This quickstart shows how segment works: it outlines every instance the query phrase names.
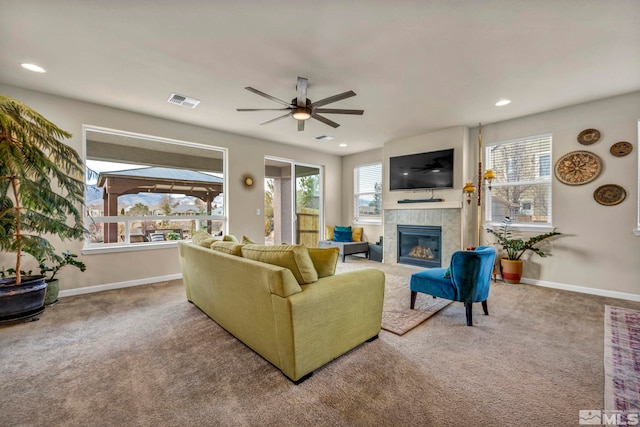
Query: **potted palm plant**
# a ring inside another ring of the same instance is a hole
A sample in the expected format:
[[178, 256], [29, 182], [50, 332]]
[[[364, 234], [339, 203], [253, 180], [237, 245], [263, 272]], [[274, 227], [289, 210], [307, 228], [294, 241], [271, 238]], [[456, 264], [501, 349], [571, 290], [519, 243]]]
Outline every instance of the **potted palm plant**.
[[505, 257], [501, 258], [501, 274], [505, 282], [516, 284], [520, 282], [522, 275], [522, 267], [523, 263], [521, 259], [522, 255], [528, 251], [532, 251], [542, 257], [546, 257], [546, 254], [536, 246], [540, 242], [554, 236], [562, 234], [554, 230], [550, 232], [531, 237], [526, 241], [522, 239], [513, 237], [510, 228], [512, 220], [508, 217], [505, 217], [499, 230], [486, 229], [487, 232], [494, 235], [497, 239], [496, 243], [501, 245], [508, 255]]
[[0, 95], [0, 251], [14, 254], [12, 276], [0, 280], [0, 321], [12, 320], [35, 315], [43, 311], [46, 286], [46, 277], [42, 275], [23, 275], [23, 255], [30, 255], [37, 261], [44, 259], [55, 260], [55, 249], [46, 237], [55, 236], [61, 240], [82, 239], [85, 232], [79, 207], [84, 202], [83, 161], [75, 150], [60, 140], [72, 136], [18, 100]]

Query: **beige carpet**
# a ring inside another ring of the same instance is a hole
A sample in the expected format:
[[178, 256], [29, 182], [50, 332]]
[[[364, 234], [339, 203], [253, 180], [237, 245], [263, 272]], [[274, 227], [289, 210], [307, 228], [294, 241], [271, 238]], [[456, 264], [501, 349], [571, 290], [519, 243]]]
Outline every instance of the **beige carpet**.
[[65, 298], [42, 315], [39, 321], [0, 328], [0, 426], [14, 426], [321, 426], [578, 426], [579, 410], [603, 408], [603, 340], [604, 304], [640, 309], [640, 303], [629, 302], [526, 285], [492, 284], [488, 316], [474, 316], [475, 327], [466, 327], [463, 304], [452, 304], [402, 336], [382, 330], [379, 339], [362, 345], [317, 370], [311, 378], [296, 387], [272, 365], [238, 341], [186, 300], [180, 280]]
[[411, 274], [421, 270], [421, 268], [401, 265], [391, 265], [379, 263], [372, 263], [363, 258], [355, 257], [349, 257], [346, 263], [338, 263], [337, 272], [342, 272], [371, 267], [380, 269], [385, 272], [385, 291], [382, 322], [382, 328], [398, 335], [402, 335], [420, 324], [451, 303], [449, 300], [433, 298], [427, 295], [418, 295], [414, 311], [410, 309], [410, 300], [409, 279]]

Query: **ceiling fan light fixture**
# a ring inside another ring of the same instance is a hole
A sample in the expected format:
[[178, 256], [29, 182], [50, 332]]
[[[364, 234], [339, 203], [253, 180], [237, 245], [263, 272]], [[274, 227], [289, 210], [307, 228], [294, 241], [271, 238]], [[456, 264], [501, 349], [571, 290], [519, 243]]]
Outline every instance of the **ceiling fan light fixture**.
[[307, 109], [303, 107], [300, 107], [295, 109], [293, 113], [293, 117], [298, 120], [308, 120], [311, 116]]

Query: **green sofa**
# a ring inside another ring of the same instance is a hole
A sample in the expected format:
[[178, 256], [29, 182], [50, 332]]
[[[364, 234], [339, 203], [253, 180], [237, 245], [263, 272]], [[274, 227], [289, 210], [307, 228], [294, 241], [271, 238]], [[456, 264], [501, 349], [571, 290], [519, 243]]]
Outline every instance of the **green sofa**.
[[364, 342], [375, 339], [380, 332], [384, 291], [384, 273], [376, 269], [366, 269], [322, 277], [313, 283], [301, 285], [290, 269], [244, 257], [221, 252], [181, 240], [179, 244], [179, 256], [187, 298], [222, 327], [278, 368], [296, 384], [311, 376], [313, 371]]

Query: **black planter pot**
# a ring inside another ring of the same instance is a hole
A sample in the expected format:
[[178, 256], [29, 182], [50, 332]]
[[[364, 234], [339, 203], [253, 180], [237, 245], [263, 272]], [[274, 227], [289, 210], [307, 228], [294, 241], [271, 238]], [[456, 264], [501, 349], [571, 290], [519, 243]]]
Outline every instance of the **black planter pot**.
[[21, 285], [15, 285], [15, 277], [8, 278], [0, 280], [0, 323], [33, 317], [41, 313], [44, 309], [44, 301], [47, 285], [45, 276], [23, 276]]

